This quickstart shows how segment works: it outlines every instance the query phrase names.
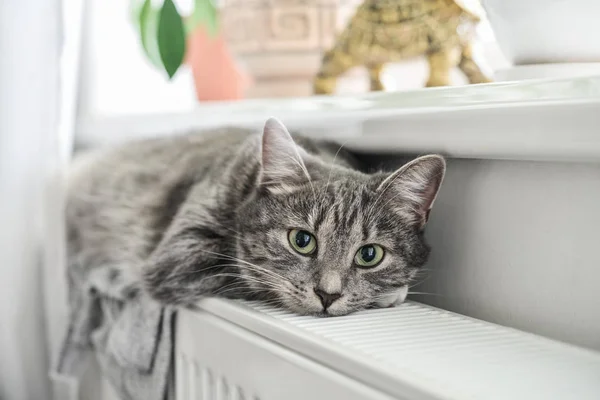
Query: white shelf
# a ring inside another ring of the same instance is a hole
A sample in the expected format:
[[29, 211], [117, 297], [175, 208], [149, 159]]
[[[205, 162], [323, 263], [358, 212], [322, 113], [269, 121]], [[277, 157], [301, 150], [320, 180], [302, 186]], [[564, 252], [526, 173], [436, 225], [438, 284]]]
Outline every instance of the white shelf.
[[582, 160], [600, 161], [600, 77], [582, 77], [562, 80], [544, 80], [463, 86], [390, 93], [373, 93], [349, 96], [319, 96], [293, 99], [259, 100], [205, 104], [193, 112], [181, 114], [144, 115], [80, 120], [78, 126], [78, 141], [80, 145], [99, 146], [136, 138], [169, 134], [226, 125], [244, 126], [259, 129], [268, 117], [275, 116], [283, 120], [290, 128], [300, 130], [306, 135], [336, 140], [355, 151], [381, 153], [418, 153], [436, 151], [455, 157], [518, 159]]
[[[188, 338], [179, 345], [178, 354], [191, 359], [203, 360], [203, 354], [191, 354], [199, 345], [193, 344], [200, 333], [193, 332], [194, 320], [207, 313], [242, 329], [249, 334], [267, 340], [332, 370], [380, 393], [384, 393], [394, 398], [427, 399], [497, 399], [560, 400], [565, 399], [594, 400], [600, 397], [600, 354], [516, 330], [488, 323], [413, 302], [394, 308], [365, 311], [342, 317], [322, 318], [301, 316], [255, 303], [239, 303], [215, 299], [206, 299], [199, 303], [200, 314], [182, 310], [178, 325], [179, 334]], [[231, 371], [219, 371], [223, 376], [254, 365], [254, 374], [259, 374], [263, 359], [258, 358], [250, 360], [239, 359], [229, 367]], [[228, 348], [227, 339], [224, 335], [219, 347]], [[276, 385], [285, 385], [285, 375]]]

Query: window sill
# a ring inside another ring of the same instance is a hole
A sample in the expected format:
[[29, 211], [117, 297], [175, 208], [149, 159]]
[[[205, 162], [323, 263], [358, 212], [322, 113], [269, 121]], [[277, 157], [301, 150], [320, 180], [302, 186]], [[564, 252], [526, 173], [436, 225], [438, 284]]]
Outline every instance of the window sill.
[[143, 115], [79, 120], [77, 131], [78, 146], [101, 146], [139, 138], [164, 135], [225, 125], [241, 126], [259, 129], [268, 117], [277, 116], [292, 129], [301, 131], [306, 135], [338, 141], [353, 151], [373, 153], [409, 153], [440, 152], [452, 157], [540, 160], [557, 160], [600, 161], [600, 138], [598, 134], [598, 112], [600, 108], [600, 76], [558, 80], [538, 80], [416, 90], [405, 92], [392, 92], [345, 96], [320, 96], [293, 99], [255, 100], [205, 104], [190, 113]]

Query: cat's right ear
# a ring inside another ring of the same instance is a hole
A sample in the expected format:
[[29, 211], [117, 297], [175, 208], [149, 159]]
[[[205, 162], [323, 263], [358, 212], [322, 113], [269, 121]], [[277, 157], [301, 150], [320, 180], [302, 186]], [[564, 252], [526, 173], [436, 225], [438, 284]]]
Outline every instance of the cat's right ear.
[[428, 155], [416, 159], [406, 164], [390, 175], [378, 186], [377, 191], [389, 199], [384, 204], [412, 220], [422, 228], [426, 223], [429, 217], [429, 213], [437, 196], [445, 175], [446, 165], [444, 158], [438, 155]]
[[261, 186], [274, 191], [293, 191], [295, 187], [299, 186], [310, 180], [310, 176], [303, 160], [303, 156], [306, 156], [306, 152], [295, 143], [287, 129], [280, 121], [274, 118], [271, 118], [266, 121], [263, 132], [262, 139], [261, 173], [260, 182]]

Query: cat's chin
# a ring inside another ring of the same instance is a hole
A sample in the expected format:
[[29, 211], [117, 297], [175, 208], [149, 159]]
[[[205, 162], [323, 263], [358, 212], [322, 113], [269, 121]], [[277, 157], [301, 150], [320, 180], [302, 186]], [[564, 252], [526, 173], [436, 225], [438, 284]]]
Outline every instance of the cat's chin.
[[409, 287], [408, 285], [403, 287], [383, 297], [376, 301], [376, 305], [381, 308], [393, 307], [401, 304], [405, 301], [408, 294]]
[[285, 298], [280, 299], [283, 307], [297, 314], [319, 317], [332, 317], [348, 315], [366, 308], [385, 308], [398, 306], [404, 302], [408, 294], [409, 287], [406, 285], [380, 298], [369, 306], [353, 308], [342, 302], [334, 304], [325, 311], [318, 301], [297, 301], [297, 299]]
[[346, 310], [322, 310], [315, 312], [300, 312], [301, 314], [306, 315], [323, 318], [332, 317], [338, 317], [348, 315], [358, 311], [360, 311], [360, 309]]
[[303, 315], [316, 316], [325, 316], [327, 315], [323, 312], [323, 308], [319, 305], [314, 305], [298, 304], [294, 302], [288, 302], [284, 301], [284, 306], [289, 310], [295, 313]]
[[355, 309], [350, 309], [346, 306], [333, 304], [328, 310], [324, 310], [321, 304], [317, 301], [313, 302], [308, 301], [302, 303], [298, 303], [292, 300], [286, 301], [285, 299], [283, 302], [285, 308], [297, 314], [318, 317], [333, 317], [346, 315], [359, 310]]

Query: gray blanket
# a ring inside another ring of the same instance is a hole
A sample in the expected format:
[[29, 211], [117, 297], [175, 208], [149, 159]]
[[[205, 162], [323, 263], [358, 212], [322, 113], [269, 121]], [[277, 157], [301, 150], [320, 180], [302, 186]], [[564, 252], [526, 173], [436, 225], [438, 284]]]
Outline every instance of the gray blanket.
[[174, 310], [163, 307], [136, 288], [135, 280], [114, 279], [115, 268], [99, 268], [87, 273], [83, 269], [69, 268], [69, 283], [70, 323], [56, 368], [52, 373], [55, 400], [77, 400], [90, 397], [81, 383], [83, 377], [94, 357], [100, 366], [102, 373], [122, 400], [163, 400], [167, 398], [173, 347]]

